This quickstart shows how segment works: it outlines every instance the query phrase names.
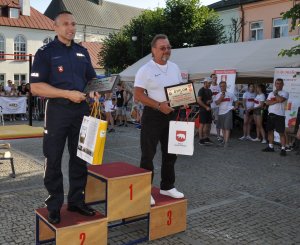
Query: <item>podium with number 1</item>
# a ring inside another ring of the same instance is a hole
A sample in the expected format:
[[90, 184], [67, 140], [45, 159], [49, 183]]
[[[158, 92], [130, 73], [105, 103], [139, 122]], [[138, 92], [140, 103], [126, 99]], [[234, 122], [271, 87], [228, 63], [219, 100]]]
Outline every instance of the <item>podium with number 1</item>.
[[97, 166], [92, 165], [88, 167], [88, 181], [85, 194], [86, 198], [86, 203], [95, 203], [105, 201], [106, 210], [105, 214], [107, 215], [109, 222], [131, 217], [150, 213], [151, 178], [151, 171], [139, 168], [127, 163], [121, 162], [116, 162], [114, 163], [110, 163]]

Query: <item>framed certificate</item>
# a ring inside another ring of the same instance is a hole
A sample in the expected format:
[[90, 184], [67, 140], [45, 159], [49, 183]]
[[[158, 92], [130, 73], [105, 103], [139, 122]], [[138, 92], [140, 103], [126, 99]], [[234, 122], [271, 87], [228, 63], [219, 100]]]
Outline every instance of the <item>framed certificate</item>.
[[88, 93], [92, 91], [98, 92], [101, 93], [112, 92], [115, 87], [115, 86], [119, 81], [119, 75], [111, 75], [113, 76], [99, 79], [93, 79], [89, 81], [88, 82], [84, 90], [84, 93]]
[[165, 91], [166, 95], [168, 101], [170, 101], [170, 107], [175, 108], [185, 105], [189, 105], [197, 103], [194, 86], [192, 82], [187, 82], [189, 83], [182, 83], [177, 85], [169, 86], [165, 87]]

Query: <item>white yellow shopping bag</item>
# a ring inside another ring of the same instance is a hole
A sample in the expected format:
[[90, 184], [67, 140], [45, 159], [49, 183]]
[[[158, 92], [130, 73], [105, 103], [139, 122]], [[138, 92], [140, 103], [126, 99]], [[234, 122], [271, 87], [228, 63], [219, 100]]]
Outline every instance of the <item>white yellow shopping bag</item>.
[[180, 121], [170, 121], [169, 128], [168, 149], [168, 153], [186, 155], [193, 155], [194, 149], [194, 132], [195, 124], [194, 122]]
[[107, 127], [108, 123], [104, 120], [98, 119], [97, 116], [98, 114], [100, 117], [99, 103], [95, 102], [90, 116], [84, 116], [80, 131], [77, 152], [77, 156], [82, 159], [89, 163], [94, 165], [98, 165], [102, 164], [104, 149], [106, 139]]

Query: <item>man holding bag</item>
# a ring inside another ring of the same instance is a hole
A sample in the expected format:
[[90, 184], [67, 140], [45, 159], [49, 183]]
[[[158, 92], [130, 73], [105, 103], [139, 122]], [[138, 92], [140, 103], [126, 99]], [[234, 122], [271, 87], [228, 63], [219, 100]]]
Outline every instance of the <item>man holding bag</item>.
[[[140, 167], [152, 171], [152, 177], [153, 175], [153, 159], [155, 155], [158, 142], [161, 143], [162, 160], [161, 173], [160, 194], [167, 195], [176, 198], [183, 198], [184, 194], [180, 192], [174, 187], [175, 179], [175, 172], [174, 167], [177, 157], [175, 154], [168, 154], [168, 147], [169, 122], [175, 119], [176, 116], [173, 109], [168, 104], [165, 93], [164, 87], [182, 83], [181, 73], [177, 65], [169, 61], [168, 62], [171, 52], [171, 47], [167, 36], [163, 34], [158, 34], [153, 39], [151, 43], [151, 48], [153, 59], [140, 68], [135, 77], [134, 90], [134, 96], [136, 100], [140, 102], [145, 106], [141, 122], [141, 148], [142, 154], [140, 163]], [[155, 205], [155, 201], [151, 195], [151, 205]]]
[[[95, 215], [95, 210], [87, 206], [84, 202], [85, 197], [84, 193], [87, 179], [87, 169], [86, 162], [76, 156], [79, 134], [83, 116], [89, 114], [89, 107], [86, 101], [86, 96], [83, 91], [88, 81], [96, 77], [89, 55], [87, 50], [73, 41], [76, 31], [76, 24], [72, 13], [65, 11], [58, 14], [54, 21], [54, 28], [57, 34], [54, 41], [40, 48], [37, 52], [33, 63], [30, 83], [32, 94], [48, 98], [45, 110], [45, 126], [43, 144], [43, 150], [46, 158], [45, 165], [44, 183], [49, 195], [45, 201], [48, 211], [48, 219], [50, 223], [55, 224], [60, 223], [60, 210], [64, 201], [63, 178], [61, 168], [61, 162], [66, 140], [68, 138], [68, 148], [70, 157], [69, 162], [69, 178], [68, 211], [77, 212], [86, 216], [91, 216]], [[90, 95], [95, 94], [91, 91]]]

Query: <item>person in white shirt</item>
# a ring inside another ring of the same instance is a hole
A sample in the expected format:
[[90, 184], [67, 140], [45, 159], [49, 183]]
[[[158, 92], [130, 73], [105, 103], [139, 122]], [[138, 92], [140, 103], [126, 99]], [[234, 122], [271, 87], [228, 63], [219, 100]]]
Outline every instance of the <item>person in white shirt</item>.
[[[212, 85], [211, 83], [210, 89], [212, 92], [212, 101], [211, 106], [212, 116], [215, 124], [217, 124], [218, 118], [218, 107], [215, 102], [216, 98], [216, 95], [221, 91], [219, 85], [217, 83], [217, 75], [215, 74], [211, 74], [210, 76], [212, 80]], [[216, 128], [217, 134], [217, 139], [220, 143], [222, 140], [222, 138], [220, 134], [220, 129], [218, 128]]]
[[[169, 106], [165, 93], [165, 87], [182, 83], [181, 72], [177, 65], [169, 60], [171, 53], [171, 47], [167, 36], [163, 34], [158, 34], [153, 39], [151, 43], [152, 59], [140, 68], [136, 74], [134, 86], [134, 98], [144, 105], [144, 109], [141, 122], [141, 156], [140, 167], [152, 171], [152, 177], [154, 168], [153, 163], [153, 159], [156, 153], [158, 142], [161, 144], [162, 160], [161, 173], [160, 194], [170, 196], [174, 198], [180, 198], [184, 197], [184, 194], [178, 191], [174, 186], [175, 180], [175, 171], [174, 166], [177, 158], [176, 154], [168, 154], [168, 144], [169, 124], [170, 120], [174, 120], [176, 116], [174, 109]], [[155, 201], [151, 195], [151, 205], [155, 205]]]
[[114, 125], [114, 119], [112, 115], [113, 109], [112, 97], [112, 93], [108, 92], [109, 93], [105, 93], [105, 98], [104, 107], [106, 119], [110, 125], [110, 129], [108, 130], [109, 134], [111, 132], [115, 132]]
[[248, 84], [248, 89], [243, 95], [243, 103], [244, 113], [243, 132], [243, 136], [239, 139], [242, 140], [252, 140], [254, 139], [250, 136], [250, 132], [253, 120], [253, 116], [254, 100], [256, 96], [256, 94], [254, 91], [254, 84]]
[[273, 146], [274, 138], [274, 130], [279, 133], [280, 137], [281, 149], [280, 156], [286, 156], [285, 143], [286, 145], [285, 130], [285, 106], [287, 99], [288, 101], [289, 96], [288, 92], [282, 90], [284, 85], [283, 79], [279, 78], [275, 81], [275, 90], [269, 94], [265, 103], [269, 106], [268, 111], [269, 112], [267, 121], [268, 139], [269, 143], [268, 147], [262, 150], [264, 152], [274, 152], [274, 144]]
[[[257, 94], [254, 100], [254, 104], [253, 115], [256, 127], [256, 138], [252, 141], [261, 141], [261, 143], [267, 143], [266, 138], [266, 137], [262, 122], [263, 122], [263, 116], [262, 116], [264, 105], [265, 100], [265, 96], [264, 91], [265, 93], [265, 87], [263, 84], [259, 84], [258, 86], [257, 84], [256, 90]], [[261, 140], [262, 137], [262, 142]]]
[[233, 123], [232, 110], [235, 109], [235, 105], [234, 105], [237, 100], [236, 96], [235, 95], [231, 93], [226, 91], [227, 85], [225, 81], [221, 81], [219, 85], [220, 86], [221, 92], [216, 95], [216, 103], [219, 107], [219, 111], [218, 118], [217, 127], [221, 129], [224, 139], [224, 147], [228, 147], [228, 143], [230, 135], [230, 131], [233, 127]]

